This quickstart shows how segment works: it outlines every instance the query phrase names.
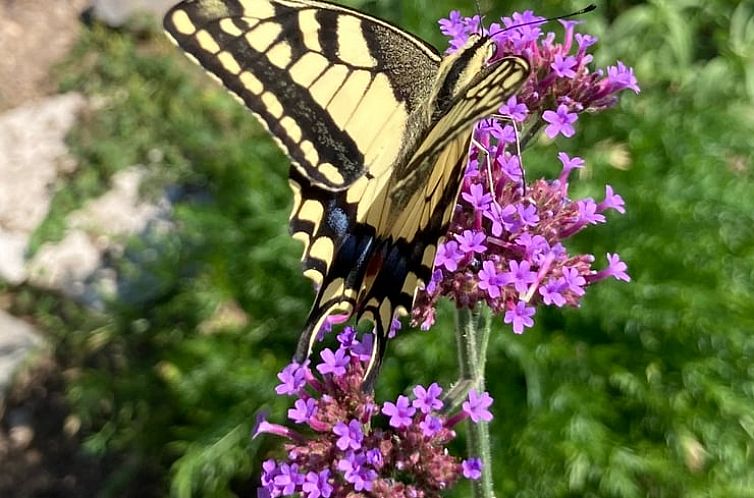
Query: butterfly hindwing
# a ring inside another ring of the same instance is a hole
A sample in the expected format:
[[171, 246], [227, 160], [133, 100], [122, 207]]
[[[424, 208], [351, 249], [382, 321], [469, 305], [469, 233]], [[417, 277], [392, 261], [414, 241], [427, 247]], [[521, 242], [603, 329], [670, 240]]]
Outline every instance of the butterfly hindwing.
[[316, 332], [330, 313], [357, 313], [357, 320], [365, 319], [375, 324], [375, 353], [367, 370], [365, 384], [368, 388], [374, 380], [386, 343], [392, 320], [396, 314], [410, 312], [419, 283], [429, 283], [438, 243], [448, 229], [465, 170], [473, 122], [496, 111], [500, 104], [517, 91], [529, 74], [529, 62], [517, 57], [509, 57], [482, 71], [451, 104], [449, 110], [427, 129], [407, 166], [398, 169], [386, 178], [361, 178], [344, 193], [329, 197], [331, 202], [322, 219], [333, 219], [333, 213], [347, 213], [342, 219], [349, 221], [334, 247], [333, 265], [325, 276], [300, 342], [298, 358], [302, 359], [311, 348]]
[[434, 49], [387, 23], [346, 8], [324, 2], [285, 0], [190, 0], [178, 4], [165, 17], [165, 28], [177, 44], [219, 80], [261, 120], [291, 158], [294, 166], [313, 185], [329, 190], [343, 190], [363, 175], [380, 176], [400, 161], [407, 145], [409, 117], [427, 98], [440, 60]]

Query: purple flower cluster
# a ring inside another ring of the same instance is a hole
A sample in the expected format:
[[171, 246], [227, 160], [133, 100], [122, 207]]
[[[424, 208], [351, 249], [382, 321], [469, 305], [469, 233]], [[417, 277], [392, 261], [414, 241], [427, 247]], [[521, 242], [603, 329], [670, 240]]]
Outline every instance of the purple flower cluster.
[[352, 327], [346, 327], [338, 336], [339, 348], [335, 351], [324, 349], [321, 354], [322, 361], [315, 369], [320, 375], [316, 376], [308, 364], [290, 364], [277, 375], [281, 382], [275, 390], [279, 394], [297, 397], [293, 407], [287, 413], [292, 423], [307, 426], [306, 434], [282, 425], [268, 422], [262, 415], [258, 420], [253, 434], [272, 433], [286, 438], [286, 458], [277, 460], [271, 459], [264, 461], [259, 497], [272, 498], [297, 494], [305, 498], [353, 498], [363, 496], [379, 498], [428, 498], [439, 497], [462, 477], [477, 479], [482, 475], [481, 461], [475, 457], [462, 461], [448, 453], [446, 447], [455, 437], [454, 426], [468, 418], [474, 423], [491, 420], [492, 415], [489, 410], [492, 400], [489, 394], [470, 391], [460, 412], [447, 416], [443, 414], [442, 388], [437, 384], [413, 387], [413, 397], [401, 395], [394, 402], [388, 401], [380, 406], [374, 402], [373, 396], [361, 390], [362, 379], [369, 356], [371, 333], [358, 340]]
[[[618, 92], [628, 89], [639, 92], [633, 70], [621, 64], [592, 72], [588, 67], [593, 57], [586, 50], [597, 41], [590, 35], [575, 33], [576, 21], [561, 21], [565, 28], [564, 43], [555, 43], [555, 33], [544, 33], [539, 25], [518, 26], [541, 18], [528, 11], [501, 19], [503, 24], [493, 23], [486, 32], [497, 42], [497, 57], [513, 54], [523, 55], [532, 65], [532, 74], [520, 92], [501, 105], [500, 111], [509, 121], [485, 120], [477, 126], [458, 205], [448, 233], [438, 248], [432, 279], [418, 296], [412, 313], [413, 321], [426, 330], [434, 323], [435, 303], [440, 296], [449, 296], [460, 307], [472, 307], [483, 301], [519, 334], [532, 325], [537, 305], [578, 306], [587, 286], [608, 277], [629, 281], [626, 266], [616, 254], [607, 254], [608, 267], [600, 271], [593, 270], [594, 255], [571, 255], [563, 244], [564, 240], [590, 225], [606, 223], [605, 212], [611, 209], [624, 213], [623, 199], [607, 184], [604, 199], [598, 202], [590, 198], [575, 200], [568, 197], [569, 177], [572, 170], [584, 167], [584, 159], [559, 152], [558, 158], [562, 165], [560, 176], [552, 181], [540, 179], [524, 185], [523, 167], [518, 146], [525, 146], [542, 127], [549, 138], [573, 136], [579, 113], [598, 111], [616, 104]], [[479, 17], [465, 18], [455, 11], [440, 22], [442, 32], [450, 38], [450, 53], [463, 45], [471, 34], [481, 32]], [[524, 138], [519, 140], [519, 129]]]

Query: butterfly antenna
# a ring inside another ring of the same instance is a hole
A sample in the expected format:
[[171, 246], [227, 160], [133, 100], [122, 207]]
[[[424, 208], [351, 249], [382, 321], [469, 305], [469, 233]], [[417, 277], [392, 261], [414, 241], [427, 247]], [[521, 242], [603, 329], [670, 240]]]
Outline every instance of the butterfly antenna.
[[523, 23], [512, 25], [490, 34], [489, 36], [493, 37], [498, 34], [512, 29], [519, 28], [530, 25], [542, 24], [562, 19], [566, 19], [582, 15], [597, 9], [595, 4], [589, 4], [588, 6], [574, 12], [566, 14]]
[[481, 8], [479, 0], [474, 0], [475, 5], [477, 14], [479, 16], [480, 22], [480, 35], [483, 35], [485, 30]]

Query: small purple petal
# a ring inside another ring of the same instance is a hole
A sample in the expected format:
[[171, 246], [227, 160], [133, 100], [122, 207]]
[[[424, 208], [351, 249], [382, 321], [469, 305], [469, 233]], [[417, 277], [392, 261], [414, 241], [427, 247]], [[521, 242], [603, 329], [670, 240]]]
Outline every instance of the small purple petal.
[[442, 420], [434, 416], [428, 415], [419, 425], [422, 430], [423, 435], [428, 438], [432, 438], [433, 437], [442, 430], [443, 426]]
[[348, 366], [350, 359], [344, 349], [340, 347], [334, 354], [330, 348], [326, 348], [319, 353], [323, 361], [323, 362], [316, 367], [319, 372], [324, 375], [329, 373], [337, 377], [345, 375], [346, 371], [346, 366]]
[[575, 133], [575, 129], [572, 125], [577, 119], [577, 114], [569, 112], [568, 106], [564, 104], [560, 104], [556, 112], [549, 110], [545, 111], [542, 116], [545, 121], [549, 123], [545, 130], [545, 134], [551, 139], [560, 134], [568, 138], [572, 137]]
[[466, 460], [462, 461], [462, 473], [465, 478], [472, 480], [476, 480], [480, 478], [482, 474], [483, 465], [482, 461], [478, 458], [471, 458]]
[[493, 404], [493, 398], [486, 392], [478, 393], [474, 388], [468, 392], [468, 399], [462, 405], [463, 412], [470, 417], [473, 422], [476, 423], [483, 421], [488, 422], [492, 420], [493, 416], [491, 412], [487, 409]]
[[276, 387], [275, 392], [280, 395], [295, 395], [306, 385], [306, 381], [308, 368], [308, 361], [303, 364], [303, 365], [293, 362], [285, 367], [277, 376], [282, 383]]
[[295, 401], [294, 408], [288, 409], [288, 418], [297, 423], [306, 423], [311, 417], [315, 415], [317, 407], [317, 403], [315, 399], [311, 398], [305, 399], [299, 399]]
[[416, 411], [416, 410], [410, 403], [409, 399], [405, 396], [401, 395], [398, 398], [396, 403], [386, 402], [383, 404], [382, 413], [390, 417], [389, 424], [395, 428], [401, 428], [410, 426], [412, 422], [412, 418]]
[[333, 428], [333, 433], [340, 436], [335, 445], [340, 449], [344, 451], [349, 449], [356, 450], [360, 449], [364, 436], [361, 424], [356, 420], [351, 420], [348, 425], [341, 421], [337, 423]]
[[516, 306], [506, 311], [504, 317], [504, 323], [508, 323], [512, 324], [513, 332], [517, 334], [523, 333], [524, 328], [532, 327], [535, 321], [531, 318], [535, 313], [535, 307], [528, 307], [524, 301], [519, 301]]
[[415, 408], [426, 414], [434, 410], [440, 410], [443, 406], [443, 402], [438, 398], [442, 394], [443, 390], [437, 383], [432, 383], [426, 390], [422, 385], [418, 385], [413, 389], [413, 393], [416, 398], [412, 404]]
[[486, 237], [484, 233], [480, 231], [465, 230], [461, 235], [456, 234], [455, 237], [458, 242], [460, 250], [465, 253], [483, 253], [488, 249], [484, 244]]

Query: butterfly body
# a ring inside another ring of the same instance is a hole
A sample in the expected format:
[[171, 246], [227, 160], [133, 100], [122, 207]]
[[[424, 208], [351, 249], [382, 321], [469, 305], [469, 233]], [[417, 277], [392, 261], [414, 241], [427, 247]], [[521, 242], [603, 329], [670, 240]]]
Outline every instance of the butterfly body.
[[395, 314], [410, 311], [418, 285], [429, 282], [436, 249], [449, 223], [462, 180], [474, 122], [492, 113], [523, 84], [530, 71], [528, 61], [515, 55], [491, 62], [496, 47], [491, 39], [474, 35], [460, 51], [442, 58], [430, 45], [386, 22], [335, 4], [311, 0], [187, 0], [174, 7], [165, 17], [165, 28], [170, 37], [254, 113], [291, 159], [290, 184], [295, 197], [289, 225], [293, 237], [304, 242], [303, 272], [320, 287], [300, 340], [297, 357], [300, 361], [308, 355], [319, 329], [331, 314], [344, 314], [375, 323], [377, 341], [367, 380], [369, 384], [384, 351], [388, 330]]

